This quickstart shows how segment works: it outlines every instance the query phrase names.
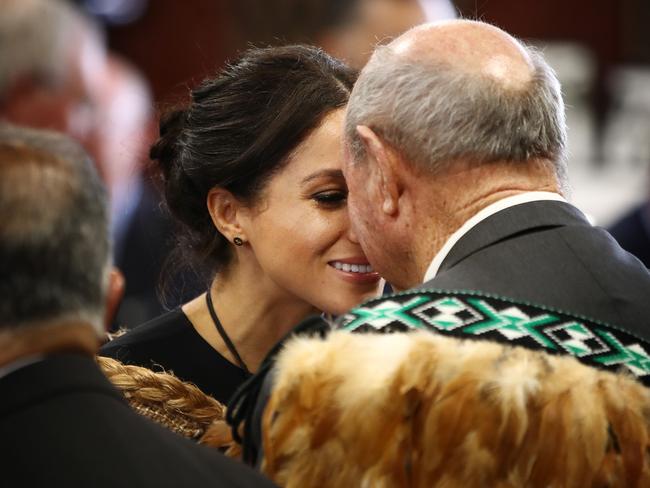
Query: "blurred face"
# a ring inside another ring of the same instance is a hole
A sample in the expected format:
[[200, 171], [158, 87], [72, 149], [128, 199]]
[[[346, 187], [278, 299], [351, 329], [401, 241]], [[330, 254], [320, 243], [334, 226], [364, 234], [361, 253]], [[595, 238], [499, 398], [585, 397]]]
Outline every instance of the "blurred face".
[[358, 68], [363, 67], [378, 42], [383, 42], [398, 36], [410, 28], [425, 21], [425, 15], [418, 0], [363, 0], [359, 2], [356, 19], [350, 25], [334, 33], [333, 37], [324, 40], [325, 47], [336, 56], [346, 60], [351, 65]]
[[263, 273], [282, 289], [327, 313], [340, 314], [364, 300], [380, 293], [380, 277], [372, 269], [355, 237], [350, 231], [347, 209], [347, 189], [341, 168], [340, 145], [344, 112], [341, 108], [329, 114], [324, 121], [297, 149], [285, 167], [269, 181], [259, 204], [250, 210], [250, 216], [243, 219], [242, 227]]
[[140, 172], [140, 165], [152, 140], [152, 130], [153, 126], [149, 111], [150, 97], [145, 84], [139, 79], [136, 71], [132, 68], [113, 56], [109, 56], [107, 64], [101, 92], [97, 98], [96, 111], [96, 119], [101, 130], [97, 131], [92, 148], [100, 173], [115, 197], [114, 190], [129, 189], [129, 184]]
[[71, 42], [66, 57], [61, 60], [65, 65], [65, 78], [58, 83], [45, 84], [29, 79], [19, 80], [17, 86], [11, 88], [7, 102], [3, 108], [3, 117], [10, 121], [19, 125], [56, 130], [68, 134], [77, 140], [94, 156], [94, 142], [100, 129], [97, 124], [97, 111], [96, 107], [101, 88], [106, 54], [102, 45], [81, 26], [77, 26], [70, 35]]

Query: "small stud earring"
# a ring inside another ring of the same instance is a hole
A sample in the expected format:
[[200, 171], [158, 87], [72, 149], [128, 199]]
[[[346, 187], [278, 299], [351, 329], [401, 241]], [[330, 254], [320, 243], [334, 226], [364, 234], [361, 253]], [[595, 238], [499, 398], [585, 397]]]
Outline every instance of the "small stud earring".
[[236, 237], [233, 239], [233, 243], [237, 246], [242, 246], [244, 242], [240, 237]]

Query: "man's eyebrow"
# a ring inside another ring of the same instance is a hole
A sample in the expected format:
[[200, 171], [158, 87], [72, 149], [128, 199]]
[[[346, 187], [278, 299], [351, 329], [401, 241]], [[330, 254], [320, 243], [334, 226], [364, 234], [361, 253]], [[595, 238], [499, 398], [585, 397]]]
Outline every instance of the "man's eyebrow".
[[343, 179], [344, 178], [342, 170], [338, 169], [324, 169], [315, 172], [309, 175], [302, 180], [302, 185], [318, 178], [322, 178], [326, 177], [331, 178], [339, 178]]

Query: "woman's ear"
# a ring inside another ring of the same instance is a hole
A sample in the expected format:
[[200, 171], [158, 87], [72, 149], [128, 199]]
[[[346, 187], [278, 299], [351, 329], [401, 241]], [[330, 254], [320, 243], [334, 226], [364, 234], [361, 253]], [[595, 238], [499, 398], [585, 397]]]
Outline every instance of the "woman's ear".
[[232, 243], [236, 237], [244, 241], [247, 240], [242, 228], [239, 218], [243, 205], [232, 193], [225, 189], [218, 187], [214, 187], [208, 192], [207, 199], [207, 206], [213, 222], [218, 231], [223, 235]]

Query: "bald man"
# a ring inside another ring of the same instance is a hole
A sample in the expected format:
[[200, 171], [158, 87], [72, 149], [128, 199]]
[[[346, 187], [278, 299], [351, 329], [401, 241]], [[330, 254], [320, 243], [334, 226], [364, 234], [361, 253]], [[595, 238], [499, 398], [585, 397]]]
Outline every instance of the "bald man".
[[[460, 20], [421, 25], [376, 50], [357, 81], [347, 109], [344, 172], [349, 188], [348, 205], [353, 228], [373, 267], [398, 290], [423, 289], [463, 290], [483, 294], [491, 294], [570, 313], [621, 328], [637, 337], [650, 338], [650, 273], [636, 258], [621, 249], [606, 231], [591, 226], [583, 214], [566, 200], [566, 118], [558, 80], [541, 55], [500, 29], [482, 22]], [[543, 345], [554, 333], [526, 323], [529, 318], [497, 316], [493, 325], [505, 341], [518, 344], [520, 339], [532, 339]], [[585, 331], [565, 331], [557, 341], [570, 341], [586, 355], [603, 348], [604, 339]], [[365, 314], [390, 305], [390, 298], [367, 305]], [[641, 348], [642, 369], [650, 374], [650, 356]], [[616, 361], [624, 363], [631, 354], [623, 351]], [[467, 309], [455, 317], [471, 317]], [[562, 351], [562, 344], [549, 348]], [[400, 307], [405, 315], [413, 312]]]
[[[377, 48], [356, 83], [347, 108], [343, 168], [349, 191], [347, 202], [354, 238], [358, 239], [372, 265], [399, 293], [368, 301], [338, 318], [337, 327], [352, 332], [399, 332], [420, 328], [459, 338], [487, 340], [572, 356], [592, 367], [631, 374], [647, 385], [650, 380], [650, 272], [634, 257], [621, 249], [606, 231], [592, 226], [581, 212], [566, 201], [566, 126], [559, 82], [540, 54], [501, 30], [485, 23], [462, 20], [428, 24], [412, 29], [385, 46]], [[245, 460], [260, 464], [265, 450], [262, 440], [276, 440], [261, 419], [284, 366], [281, 360], [272, 368], [280, 347], [276, 347], [230, 408], [234, 420], [246, 417]], [[392, 387], [419, 412], [430, 406], [417, 390], [432, 385], [413, 378], [429, 367], [453, 377], [458, 391], [469, 392], [479, 376], [462, 368], [472, 362], [469, 344], [454, 351], [462, 359], [457, 367], [439, 357], [430, 358], [412, 369], [401, 368]], [[294, 335], [325, 334], [331, 327], [315, 316], [296, 327]], [[518, 378], [533, 390], [542, 386], [538, 378], [522, 367]], [[481, 399], [502, 397], [503, 385], [494, 384], [480, 391]], [[498, 363], [513, 357], [512, 349], [505, 348]], [[397, 358], [401, 353], [399, 348], [381, 354]], [[291, 400], [285, 397], [287, 408], [304, 408]], [[287, 467], [284, 458], [274, 466]]]

